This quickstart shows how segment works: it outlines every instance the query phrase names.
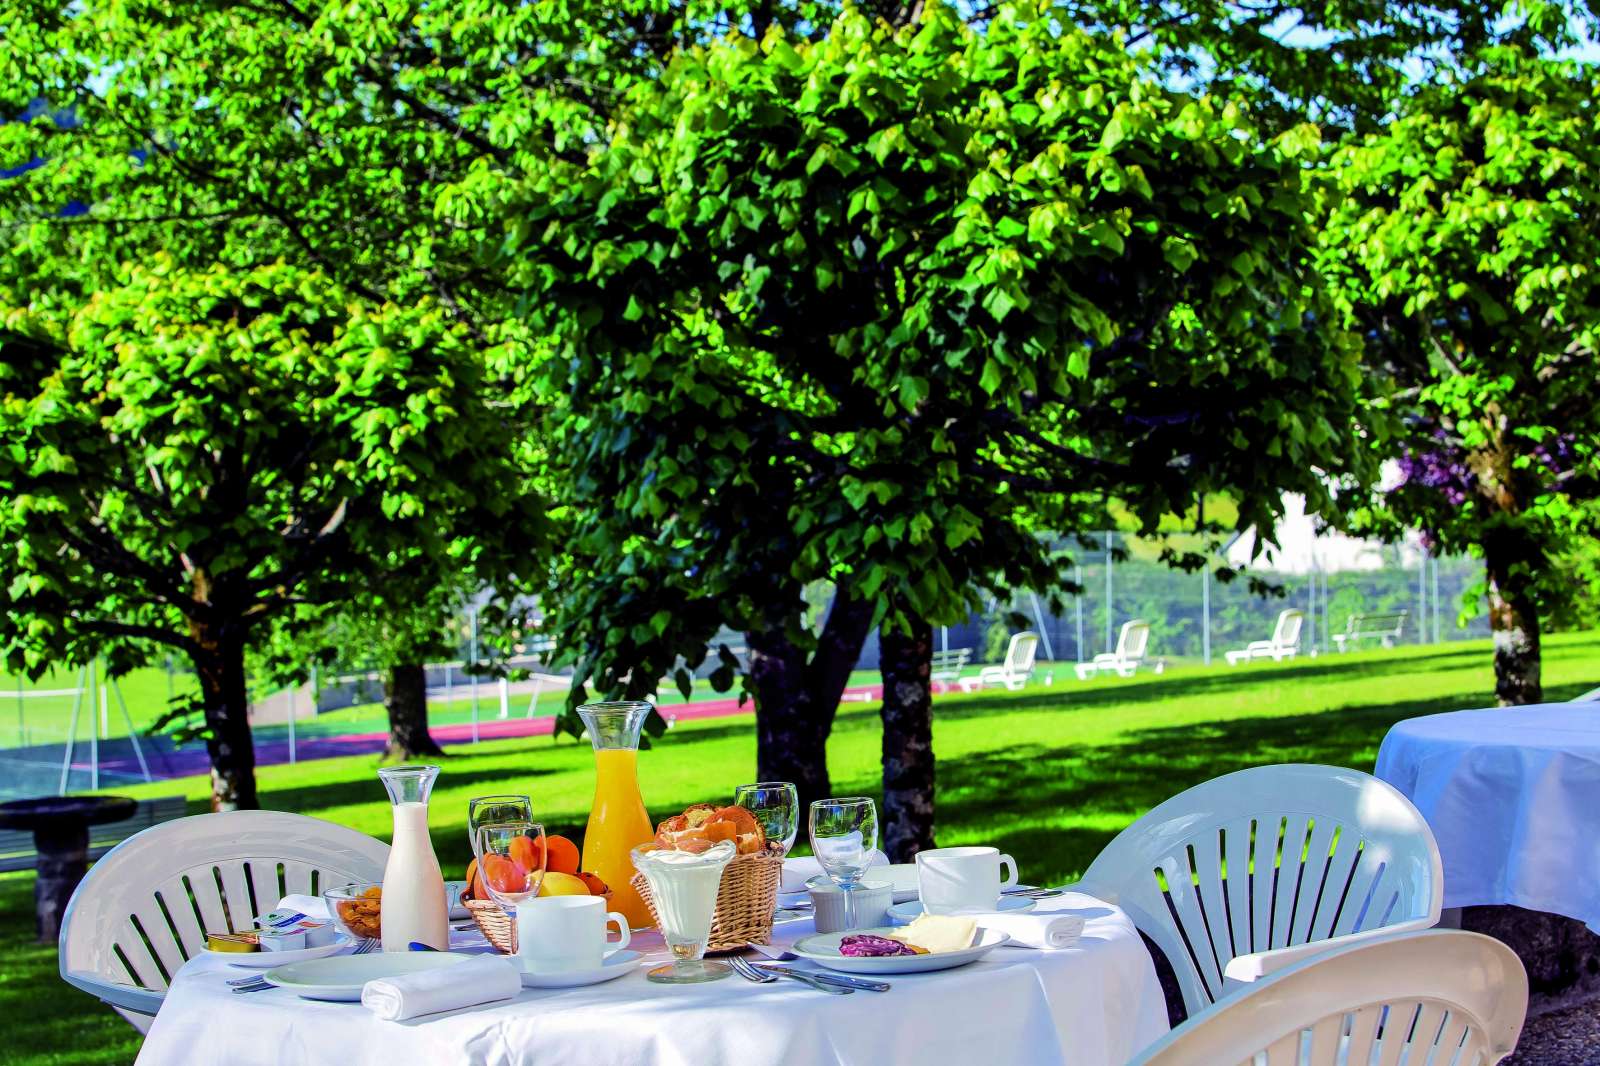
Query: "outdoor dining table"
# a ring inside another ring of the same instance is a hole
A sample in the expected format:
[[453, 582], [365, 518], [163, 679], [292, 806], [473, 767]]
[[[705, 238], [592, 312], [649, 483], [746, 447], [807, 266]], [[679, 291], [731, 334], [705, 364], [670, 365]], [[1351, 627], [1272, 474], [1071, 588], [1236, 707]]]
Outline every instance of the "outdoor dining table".
[[1409, 796], [1431, 826], [1442, 856], [1445, 907], [1508, 904], [1576, 919], [1600, 934], [1600, 703], [1564, 703], [1450, 712], [1398, 722], [1380, 745], [1374, 774]]
[[[233, 995], [224, 982], [246, 972], [214, 958], [196, 957], [180, 968], [139, 1054], [138, 1066], [176, 1066], [195, 1062], [395, 1066], [399, 1063], [549, 1066], [805, 1066], [984, 1063], [1116, 1066], [1168, 1031], [1166, 1008], [1151, 958], [1130, 920], [1116, 906], [1073, 893], [1040, 901], [1039, 908], [1077, 912], [1087, 923], [1075, 946], [1048, 951], [1002, 946], [975, 963], [942, 972], [886, 977], [893, 989], [833, 997], [792, 981], [753, 985], [736, 976], [699, 986], [647, 983], [643, 971], [669, 958], [657, 933], [635, 933], [631, 947], [645, 952], [636, 972], [604, 984], [560, 990], [525, 990], [513, 1000], [396, 1022], [381, 1020], [359, 1004], [307, 1001], [284, 989]], [[809, 918], [776, 925], [773, 943], [787, 946], [814, 929]], [[452, 950], [468, 950], [457, 933]]]

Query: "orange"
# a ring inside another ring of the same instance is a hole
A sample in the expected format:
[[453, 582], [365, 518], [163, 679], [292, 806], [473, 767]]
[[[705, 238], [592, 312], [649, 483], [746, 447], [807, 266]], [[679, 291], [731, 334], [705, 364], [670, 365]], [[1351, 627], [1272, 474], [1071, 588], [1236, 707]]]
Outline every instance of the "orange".
[[558, 835], [546, 836], [546, 866], [547, 872], [575, 875], [579, 873], [580, 861], [580, 852], [576, 845], [566, 838]]
[[463, 892], [464, 898], [478, 898], [475, 882], [477, 871], [477, 859], [472, 859], [469, 863], [463, 879], [467, 885]]
[[586, 884], [591, 895], [604, 896], [610, 889], [598, 875], [588, 872], [580, 872], [577, 876]]

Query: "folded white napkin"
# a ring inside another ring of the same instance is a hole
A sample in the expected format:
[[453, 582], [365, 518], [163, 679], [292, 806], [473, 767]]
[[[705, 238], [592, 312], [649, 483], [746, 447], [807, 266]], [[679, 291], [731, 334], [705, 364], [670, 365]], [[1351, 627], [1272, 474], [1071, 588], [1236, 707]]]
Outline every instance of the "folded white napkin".
[[503, 957], [485, 955], [457, 964], [400, 976], [369, 981], [362, 990], [361, 1003], [380, 1018], [393, 1021], [403, 1021], [414, 1017], [514, 998], [521, 990], [521, 978], [513, 964]]
[[1049, 950], [1070, 947], [1077, 942], [1085, 926], [1085, 920], [1081, 916], [1063, 913], [1037, 913], [995, 912], [974, 915], [979, 926], [1009, 934], [1012, 945], [1036, 949]]
[[298, 911], [311, 918], [327, 921], [330, 917], [325, 901], [322, 897], [300, 894], [289, 894], [282, 898], [275, 910]]
[[[822, 873], [822, 869], [816, 857], [787, 858], [784, 860], [780, 890], [785, 893], [803, 893], [806, 887], [805, 882], [809, 879]], [[868, 866], [888, 865], [888, 858], [882, 851], [875, 849], [869, 853]]]

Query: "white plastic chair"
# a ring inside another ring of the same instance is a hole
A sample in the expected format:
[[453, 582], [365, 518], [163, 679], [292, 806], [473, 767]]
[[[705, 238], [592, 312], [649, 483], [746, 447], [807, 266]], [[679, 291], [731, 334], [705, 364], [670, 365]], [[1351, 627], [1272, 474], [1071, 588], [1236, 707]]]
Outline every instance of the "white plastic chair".
[[964, 691], [971, 691], [977, 687], [1004, 687], [1010, 690], [1019, 690], [1023, 688], [1033, 673], [1039, 637], [1029, 630], [1012, 635], [1003, 664], [982, 668], [976, 678], [964, 678], [959, 681]]
[[1134, 1059], [1134, 1066], [1363, 1066], [1369, 1063], [1445, 1066], [1493, 1066], [1512, 1052], [1520, 1035], [1527, 1007], [1528, 987], [1525, 969], [1511, 948], [1487, 936], [1452, 930], [1432, 930], [1394, 936], [1325, 953], [1294, 966], [1181, 1025]]
[[1233, 665], [1259, 658], [1270, 658], [1276, 661], [1295, 658], [1305, 617], [1302, 611], [1294, 609], [1287, 609], [1280, 612], [1270, 640], [1250, 642], [1244, 649], [1228, 651], [1225, 656], [1228, 664]]
[[1100, 853], [1074, 888], [1120, 906], [1171, 961], [1190, 1017], [1248, 983], [1332, 947], [1330, 937], [1342, 944], [1435, 926], [1441, 913], [1443, 878], [1439, 849], [1422, 815], [1400, 791], [1370, 775], [1344, 768], [1305, 764], [1254, 767], [1212, 779], [1164, 801], [1117, 835]]
[[1113, 671], [1122, 677], [1132, 677], [1143, 660], [1147, 649], [1150, 633], [1150, 625], [1140, 618], [1126, 622], [1120, 629], [1117, 644], [1113, 652], [1096, 655], [1091, 661], [1077, 664], [1075, 669], [1080, 680], [1088, 680], [1101, 671]]
[[207, 934], [251, 930], [254, 917], [271, 909], [288, 893], [315, 894], [351, 881], [380, 881], [388, 858], [389, 845], [346, 827], [298, 814], [270, 811], [240, 811], [189, 817], [158, 825], [128, 838], [97, 862], [74, 892], [60, 929], [59, 960], [61, 978], [112, 1006], [143, 1032], [148, 1030], [172, 976], [183, 962], [205, 948]]

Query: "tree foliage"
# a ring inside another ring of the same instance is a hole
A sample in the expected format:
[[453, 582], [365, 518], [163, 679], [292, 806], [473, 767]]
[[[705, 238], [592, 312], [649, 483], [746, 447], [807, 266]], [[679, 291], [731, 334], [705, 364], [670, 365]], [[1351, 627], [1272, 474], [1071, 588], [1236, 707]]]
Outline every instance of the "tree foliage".
[[758, 715], [764, 713], [760, 658], [813, 639], [800, 625], [804, 582], [826, 577], [841, 589], [833, 614], [864, 604], [868, 625], [961, 620], [995, 587], [1063, 588], [1065, 563], [1040, 533], [1082, 527], [1114, 493], [1133, 502], [1147, 526], [1223, 487], [1238, 494], [1243, 525], [1269, 518], [1286, 487], [1325, 502], [1331, 483], [1370, 464], [1347, 440], [1359, 382], [1352, 349], [1335, 329], [1318, 328], [1303, 168], [1318, 139], [1307, 127], [1264, 138], [1240, 104], [1165, 90], [1117, 41], [1059, 28], [1041, 7], [1004, 6], [979, 34], [951, 9], [934, 5], [904, 28], [848, 11], [812, 42], [772, 29], [759, 42], [735, 35], [677, 54], [659, 79], [633, 88], [608, 143], [583, 164], [532, 178], [516, 206], [503, 264], [524, 295], [532, 333], [551, 346], [543, 385], [572, 415], [553, 445], [570, 484], [574, 540], [559, 628], [582, 643], [580, 676], [605, 693], [648, 691], [682, 661], [696, 662], [719, 623], [751, 634]]
[[1371, 366], [1394, 384], [1394, 409], [1404, 422], [1399, 483], [1356, 520], [1391, 535], [1404, 526], [1420, 527], [1444, 551], [1472, 550], [1486, 558], [1491, 622], [1496, 635], [1496, 690], [1504, 703], [1539, 700], [1539, 620], [1585, 593], [1585, 584], [1552, 562], [1595, 537], [1600, 484], [1600, 290], [1595, 275], [1600, 248], [1600, 142], [1596, 142], [1598, 83], [1593, 69], [1506, 48], [1484, 52], [1473, 75], [1419, 87], [1385, 129], [1343, 147], [1326, 166], [1330, 224], [1324, 229], [1322, 261], [1348, 321], [1364, 333]]

